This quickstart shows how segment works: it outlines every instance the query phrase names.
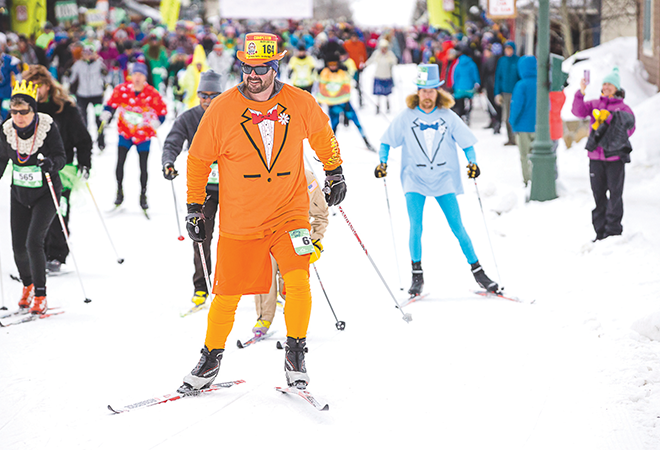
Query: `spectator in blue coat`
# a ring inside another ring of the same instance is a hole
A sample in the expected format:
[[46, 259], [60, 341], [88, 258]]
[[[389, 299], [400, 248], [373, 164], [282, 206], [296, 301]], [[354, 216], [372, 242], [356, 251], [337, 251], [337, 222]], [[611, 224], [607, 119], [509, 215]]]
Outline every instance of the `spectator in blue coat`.
[[521, 77], [514, 87], [511, 101], [510, 116], [509, 120], [512, 128], [516, 134], [517, 144], [519, 148], [523, 179], [526, 187], [531, 178], [531, 164], [528, 158], [535, 135], [536, 119], [537, 77], [537, 61], [535, 56], [524, 56], [519, 59], [518, 66], [518, 71]]
[[502, 108], [502, 122], [506, 125], [508, 138], [506, 145], [516, 145], [514, 133], [509, 122], [511, 97], [513, 92], [514, 87], [520, 78], [518, 71], [518, 62], [519, 58], [516, 54], [516, 44], [512, 41], [507, 41], [504, 50], [504, 56], [499, 59], [496, 70], [495, 77], [495, 86], [494, 88], [495, 100]]
[[2, 102], [0, 114], [3, 122], [6, 118], [8, 113], [9, 107], [8, 107], [12, 91], [12, 73], [14, 77], [18, 77], [21, 72], [20, 67], [21, 62], [17, 58], [6, 53], [6, 39], [3, 34], [0, 40], [0, 101]]
[[453, 69], [452, 78], [452, 85], [454, 98], [456, 103], [451, 109], [469, 125], [469, 119], [471, 107], [471, 100], [480, 84], [480, 79], [479, 70], [473, 59], [467, 54], [468, 48], [466, 44], [461, 44], [456, 48], [459, 54], [458, 61]]

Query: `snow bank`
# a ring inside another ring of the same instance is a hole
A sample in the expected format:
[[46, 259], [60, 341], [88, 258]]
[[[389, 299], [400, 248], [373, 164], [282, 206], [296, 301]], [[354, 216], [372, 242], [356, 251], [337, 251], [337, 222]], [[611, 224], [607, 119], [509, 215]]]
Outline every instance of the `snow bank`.
[[640, 319], [634, 323], [631, 327], [633, 330], [644, 336], [656, 341], [660, 341], [660, 310], [646, 317]]
[[567, 121], [579, 120], [571, 112], [572, 102], [575, 92], [579, 90], [580, 82], [584, 75], [584, 70], [590, 70], [590, 82], [586, 92], [586, 97], [590, 100], [599, 96], [603, 78], [615, 67], [619, 68], [622, 86], [626, 92], [626, 103], [633, 108], [657, 93], [657, 87], [647, 82], [647, 74], [641, 62], [637, 60], [637, 41], [635, 37], [620, 37], [596, 47], [576, 53], [564, 61], [562, 69], [569, 74], [568, 85], [564, 90], [567, 100], [562, 110], [562, 120]]
[[635, 164], [639, 164], [647, 166], [660, 164], [660, 147], [658, 144], [660, 141], [660, 127], [657, 126], [657, 115], [660, 108], [660, 94], [657, 94], [633, 108], [636, 120], [636, 131], [631, 138], [631, 142], [633, 150], [631, 158]]

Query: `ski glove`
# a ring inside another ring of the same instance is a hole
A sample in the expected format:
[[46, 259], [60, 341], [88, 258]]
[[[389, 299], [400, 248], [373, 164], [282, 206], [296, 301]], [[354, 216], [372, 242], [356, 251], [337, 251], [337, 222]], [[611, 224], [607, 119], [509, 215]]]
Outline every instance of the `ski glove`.
[[80, 169], [79, 174], [80, 178], [86, 181], [89, 179], [90, 172], [90, 168], [85, 166], [82, 166]]
[[328, 206], [339, 205], [344, 200], [346, 193], [346, 185], [344, 177], [342, 173], [343, 171], [341, 165], [333, 170], [324, 172], [326, 173], [325, 185], [323, 189]]
[[46, 157], [45, 158], [38, 160], [40, 161], [36, 164], [42, 169], [42, 172], [47, 172], [49, 173], [53, 171], [54, 165], [53, 161], [50, 158]]
[[175, 169], [173, 163], [169, 162], [168, 162], [164, 164], [163, 165], [163, 172], [164, 178], [168, 180], [172, 180], [179, 175], [177, 171]]
[[592, 114], [595, 120], [593, 124], [592, 125], [593, 130], [597, 130], [603, 122], [605, 122], [610, 115], [609, 111], [605, 109], [600, 109], [602, 110], [593, 110]]
[[309, 263], [312, 264], [316, 262], [320, 257], [323, 250], [323, 246], [321, 243], [320, 239], [317, 239], [312, 241], [314, 248], [313, 252], [310, 255], [310, 259]]
[[203, 242], [205, 238], [204, 216], [202, 212], [202, 205], [195, 203], [187, 205], [188, 214], [186, 217], [186, 228], [191, 239], [195, 242]]
[[108, 110], [104, 110], [100, 113], [99, 117], [100, 121], [106, 123], [106, 124], [110, 122], [112, 118], [112, 112]]
[[383, 178], [387, 176], [387, 163], [380, 163], [376, 168], [374, 173], [376, 178]]
[[478, 177], [480, 174], [480, 170], [476, 163], [469, 163], [467, 166], [468, 171], [467, 172], [468, 178], [474, 179]]

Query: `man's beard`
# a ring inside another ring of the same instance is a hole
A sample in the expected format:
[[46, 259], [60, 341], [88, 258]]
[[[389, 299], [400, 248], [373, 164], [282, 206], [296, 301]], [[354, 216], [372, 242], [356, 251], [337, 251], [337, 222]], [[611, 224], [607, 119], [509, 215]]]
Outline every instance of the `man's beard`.
[[424, 109], [430, 109], [434, 107], [435, 106], [435, 102], [433, 100], [429, 99], [423, 99], [422, 101], [421, 99], [420, 106]]
[[[252, 94], [258, 94], [268, 89], [272, 85], [274, 78], [270, 77], [265, 80], [259, 77], [252, 78], [248, 77], [246, 80], [246, 87], [248, 91]], [[252, 85], [249, 81], [257, 81], [260, 82], [256, 85]]]

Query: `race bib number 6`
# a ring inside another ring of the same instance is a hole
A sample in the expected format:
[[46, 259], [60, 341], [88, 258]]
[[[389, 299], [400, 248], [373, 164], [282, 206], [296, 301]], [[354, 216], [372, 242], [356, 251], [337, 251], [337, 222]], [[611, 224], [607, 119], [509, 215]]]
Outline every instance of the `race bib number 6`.
[[314, 248], [310, 234], [308, 229], [303, 228], [295, 230], [289, 232], [290, 237], [296, 254], [301, 255], [307, 255], [313, 252]]

